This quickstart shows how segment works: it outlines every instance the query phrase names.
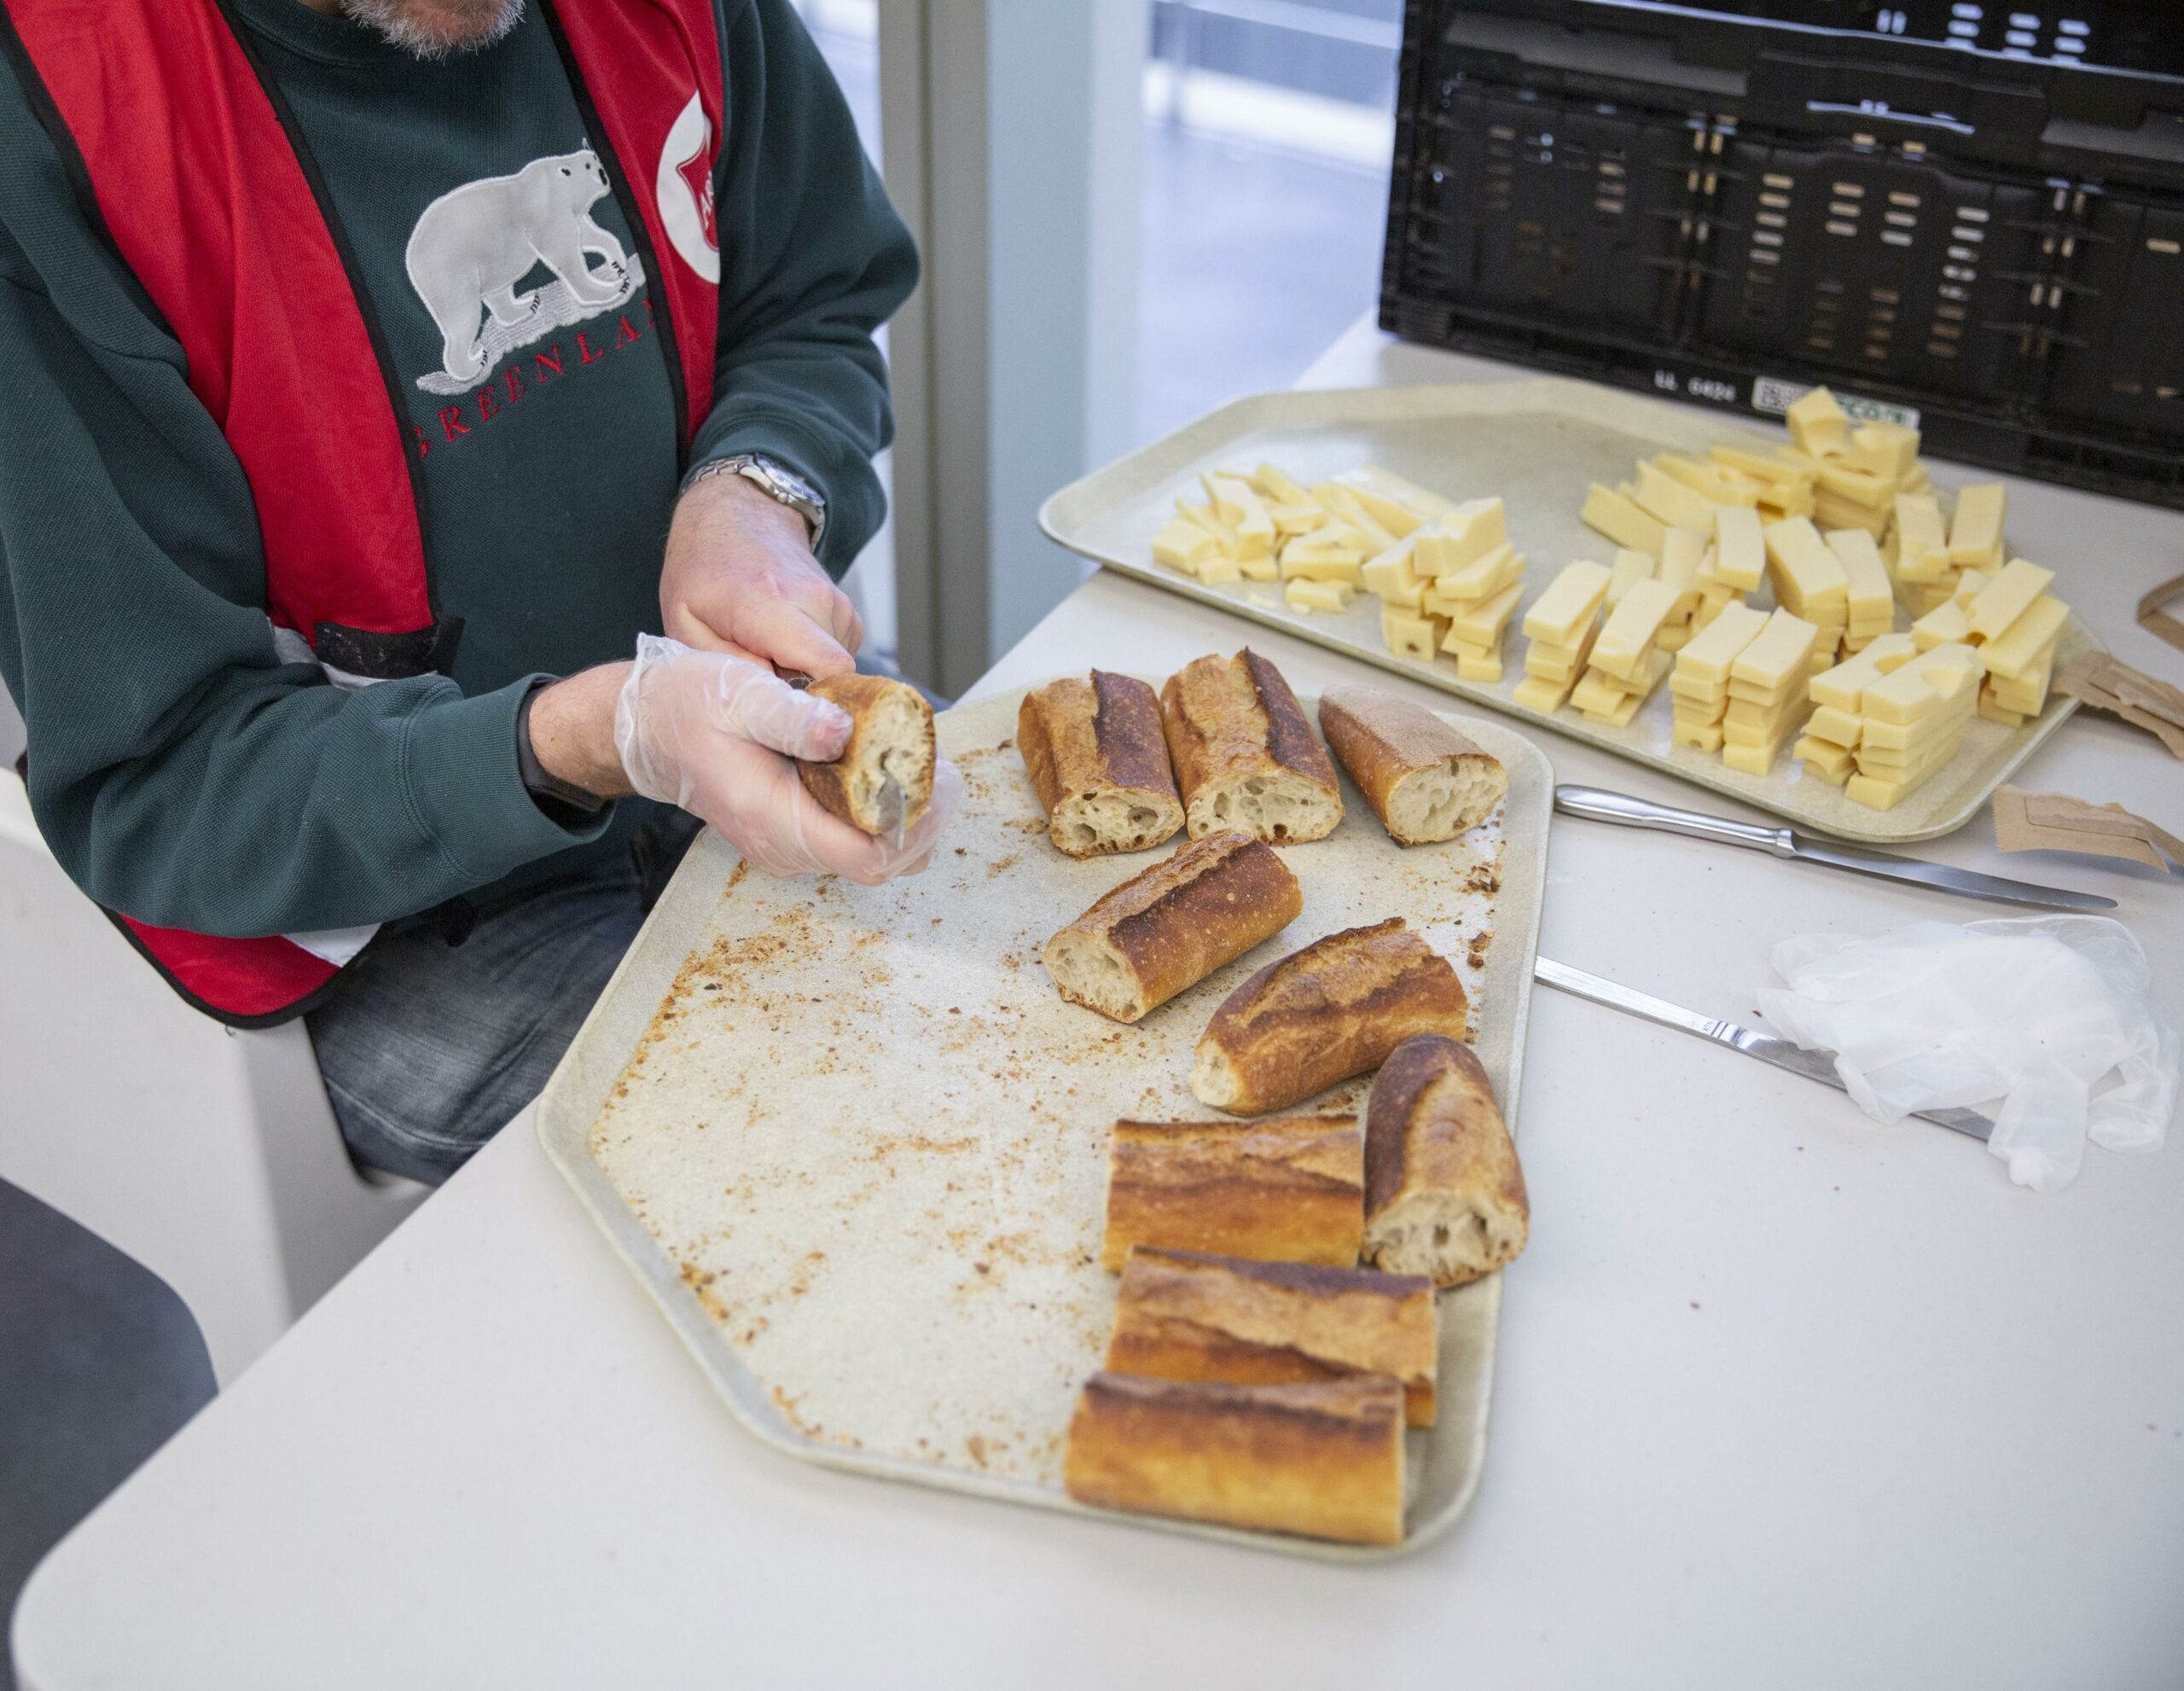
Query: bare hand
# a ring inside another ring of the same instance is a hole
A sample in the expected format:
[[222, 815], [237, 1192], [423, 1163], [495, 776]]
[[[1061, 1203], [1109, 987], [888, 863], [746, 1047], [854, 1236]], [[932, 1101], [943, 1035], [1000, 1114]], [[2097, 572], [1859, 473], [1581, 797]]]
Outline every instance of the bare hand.
[[834, 585], [813, 555], [804, 518], [739, 474], [717, 473], [697, 482], [682, 497], [675, 511], [661, 576], [660, 601], [666, 636], [697, 649], [722, 653], [817, 678], [849, 671], [863, 636], [863, 624], [847, 597]]

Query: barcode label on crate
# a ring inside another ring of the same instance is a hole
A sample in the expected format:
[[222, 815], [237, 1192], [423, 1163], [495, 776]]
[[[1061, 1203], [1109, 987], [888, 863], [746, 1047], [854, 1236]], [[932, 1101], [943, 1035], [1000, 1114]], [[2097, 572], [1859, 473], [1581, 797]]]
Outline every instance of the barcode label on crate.
[[[1879, 402], [1833, 389], [1839, 406], [1847, 416], [1858, 421], [1886, 422], [1913, 429], [1920, 427], [1920, 413], [1917, 408]], [[1762, 375], [1753, 381], [1751, 404], [1755, 410], [1774, 415], [1784, 415], [1791, 404], [1815, 389], [1813, 385]]]

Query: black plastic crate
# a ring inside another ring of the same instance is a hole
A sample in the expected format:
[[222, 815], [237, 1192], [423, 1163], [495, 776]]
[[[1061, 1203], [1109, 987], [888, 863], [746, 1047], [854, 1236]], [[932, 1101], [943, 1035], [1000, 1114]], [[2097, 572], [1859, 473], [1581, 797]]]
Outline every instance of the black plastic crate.
[[[1605, 0], [1409, 0], [1380, 317], [1402, 335], [1768, 415], [1820, 381], [1894, 413], [1914, 410], [1934, 454], [2184, 506], [2184, 5], [2077, 4], [2053, 15], [1953, 3], [1884, 9], [1857, 0], [1772, 0], [1704, 9]], [[2032, 38], [1991, 51], [1950, 22]]]

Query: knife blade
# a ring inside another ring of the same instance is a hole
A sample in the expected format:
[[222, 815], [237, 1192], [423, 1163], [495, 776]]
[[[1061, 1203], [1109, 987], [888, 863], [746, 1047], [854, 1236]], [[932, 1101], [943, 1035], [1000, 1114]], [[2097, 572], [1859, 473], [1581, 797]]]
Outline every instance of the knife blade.
[[2073, 911], [2116, 909], [2114, 899], [1834, 843], [1816, 841], [1786, 827], [1771, 828], [1682, 810], [1601, 789], [1564, 783], [1555, 788], [1554, 807], [1564, 814], [1625, 826], [1646, 828], [1767, 851], [1776, 857], [1914, 884], [1957, 896]]
[[[1827, 1054], [1804, 1049], [1782, 1038], [1706, 1016], [1542, 956], [1535, 958], [1535, 979], [1560, 991], [1666, 1027], [1695, 1035], [1786, 1071], [1847, 1092], [1847, 1089]], [[1973, 1111], [1955, 1107], [1914, 1113], [1917, 1117], [1985, 1142], [1994, 1129], [1993, 1120]]]

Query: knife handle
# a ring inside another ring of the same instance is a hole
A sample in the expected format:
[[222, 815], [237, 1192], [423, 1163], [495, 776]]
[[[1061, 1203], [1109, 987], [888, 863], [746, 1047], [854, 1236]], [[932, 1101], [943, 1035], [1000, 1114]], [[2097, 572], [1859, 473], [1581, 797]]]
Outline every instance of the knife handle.
[[1554, 790], [1554, 808], [1565, 814], [1619, 825], [1644, 828], [1768, 851], [1780, 857], [1795, 855], [1790, 829], [1764, 827], [1682, 810], [1626, 795], [1578, 785], [1560, 784]]

